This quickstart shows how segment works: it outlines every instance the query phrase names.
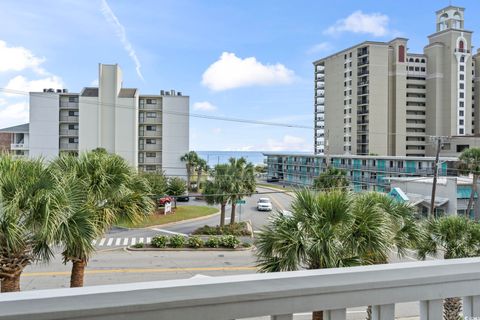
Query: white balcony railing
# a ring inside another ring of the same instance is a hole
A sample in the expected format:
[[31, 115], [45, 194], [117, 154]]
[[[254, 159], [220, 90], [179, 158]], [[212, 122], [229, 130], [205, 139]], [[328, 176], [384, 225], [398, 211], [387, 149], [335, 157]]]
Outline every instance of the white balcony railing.
[[24, 143], [13, 143], [15, 144], [11, 144], [10, 147], [11, 150], [21, 150], [28, 149], [28, 145]]
[[60, 149], [63, 150], [78, 150], [78, 143], [62, 143], [64, 142], [60, 143]]
[[69, 136], [78, 136], [79, 132], [79, 130], [77, 129], [60, 129], [60, 135]]
[[196, 319], [218, 320], [265, 316], [270, 316], [274, 319], [293, 319], [293, 314], [325, 309], [326, 320], [346, 320], [346, 308], [372, 305], [373, 320], [393, 320], [395, 316], [395, 303], [420, 301], [420, 320], [442, 320], [442, 299], [449, 297], [463, 297], [463, 312], [466, 319], [480, 316], [480, 258], [456, 260], [441, 260], [360, 267], [218, 277], [98, 286], [70, 289], [61, 289], [0, 294], [0, 320], [13, 319], [81, 319], [85, 320], [130, 319], [173, 319], [177, 320]]
[[61, 115], [60, 117], [60, 121], [65, 122], [77, 122], [78, 124], [79, 120], [79, 116], [71, 116]]

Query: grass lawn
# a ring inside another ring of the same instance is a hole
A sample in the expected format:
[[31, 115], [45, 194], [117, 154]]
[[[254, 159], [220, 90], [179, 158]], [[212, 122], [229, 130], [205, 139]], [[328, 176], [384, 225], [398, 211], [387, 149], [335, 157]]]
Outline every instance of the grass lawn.
[[145, 218], [141, 221], [135, 224], [124, 221], [120, 221], [116, 224], [121, 227], [132, 228], [140, 228], [169, 223], [179, 221], [186, 220], [209, 215], [216, 213], [219, 210], [216, 208], [204, 206], [178, 206], [174, 214], [170, 213], [166, 215], [160, 214], [153, 214]]

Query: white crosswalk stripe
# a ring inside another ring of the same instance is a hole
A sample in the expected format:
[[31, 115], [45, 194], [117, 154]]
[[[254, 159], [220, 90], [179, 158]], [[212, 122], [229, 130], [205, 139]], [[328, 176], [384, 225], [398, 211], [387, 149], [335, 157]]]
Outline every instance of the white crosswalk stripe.
[[134, 245], [137, 243], [142, 243], [147, 244], [151, 243], [152, 238], [150, 237], [138, 237], [140, 238], [132, 237], [119, 238], [117, 237], [108, 237], [110, 238], [105, 238], [97, 239], [92, 241], [92, 245], [99, 247], [106, 246], [110, 247], [121, 246]]

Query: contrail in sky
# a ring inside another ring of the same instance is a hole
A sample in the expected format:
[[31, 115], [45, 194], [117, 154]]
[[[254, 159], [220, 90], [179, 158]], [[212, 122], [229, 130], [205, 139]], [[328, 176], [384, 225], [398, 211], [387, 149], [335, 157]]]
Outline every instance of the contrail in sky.
[[120, 40], [122, 44], [124, 49], [126, 50], [128, 54], [135, 64], [137, 75], [144, 81], [143, 76], [141, 72], [141, 64], [131, 43], [127, 38], [125, 29], [111, 9], [106, 0], [102, 0], [101, 12], [102, 12], [107, 22], [111, 24], [114, 29], [117, 36]]

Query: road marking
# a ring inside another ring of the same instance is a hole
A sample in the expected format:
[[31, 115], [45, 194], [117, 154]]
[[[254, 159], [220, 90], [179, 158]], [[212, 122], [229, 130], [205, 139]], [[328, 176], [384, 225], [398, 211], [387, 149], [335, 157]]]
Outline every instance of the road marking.
[[99, 246], [103, 246], [103, 244], [104, 244], [106, 239], [104, 238], [103, 237], [100, 241]]
[[114, 238], [109, 238], [107, 244], [107, 246], [111, 246], [113, 242]]
[[144, 238], [142, 237], [140, 238], [139, 239], [139, 243], [144, 243]]
[[277, 201], [273, 195], [271, 195], [271, 199], [273, 203], [274, 202], [275, 205], [281, 210], [285, 210], [283, 206]]
[[150, 229], [155, 231], [162, 232], [169, 234], [178, 235], [188, 236], [187, 234], [181, 233], [176, 232], [163, 229], [153, 228]]
[[136, 244], [136, 239], [137, 238], [133, 237], [131, 243], [132, 246]]
[[[251, 266], [240, 266], [238, 267], [202, 267], [180, 268], [148, 268], [116, 269], [101, 269], [85, 270], [85, 274], [94, 274], [135, 273], [164, 273], [179, 272], [183, 271], [187, 272], [208, 271], [254, 271], [258, 268]], [[36, 272], [22, 273], [22, 276], [28, 277], [39, 276], [49, 276], [70, 275], [72, 271], [54, 271], [52, 272]]]
[[117, 246], [119, 246], [121, 242], [121, 238], [117, 238], [115, 244]]
[[148, 237], [147, 236], [146, 241], [147, 244], [151, 243], [151, 239], [152, 238]]
[[123, 245], [128, 245], [129, 238], [124, 238]]

